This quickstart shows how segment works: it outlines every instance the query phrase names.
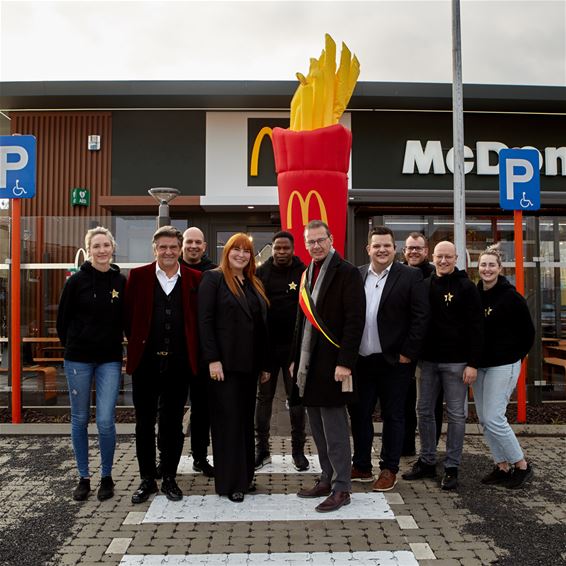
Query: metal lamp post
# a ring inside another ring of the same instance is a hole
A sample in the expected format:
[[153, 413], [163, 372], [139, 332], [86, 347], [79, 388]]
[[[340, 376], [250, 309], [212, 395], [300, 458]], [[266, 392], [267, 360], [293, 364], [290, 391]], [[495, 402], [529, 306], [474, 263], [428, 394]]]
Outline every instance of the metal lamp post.
[[170, 217], [169, 204], [173, 199], [180, 195], [180, 191], [178, 189], [166, 187], [156, 187], [148, 190], [148, 192], [159, 204], [157, 223], [157, 228], [170, 225], [171, 221]]

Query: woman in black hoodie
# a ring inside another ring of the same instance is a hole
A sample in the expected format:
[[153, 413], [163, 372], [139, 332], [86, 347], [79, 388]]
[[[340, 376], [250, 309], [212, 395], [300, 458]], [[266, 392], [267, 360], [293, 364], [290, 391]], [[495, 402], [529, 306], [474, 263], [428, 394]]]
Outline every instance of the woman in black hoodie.
[[534, 476], [531, 464], [527, 462], [515, 435], [506, 418], [506, 409], [511, 395], [517, 384], [522, 362], [532, 346], [535, 332], [531, 317], [525, 300], [501, 273], [502, 267], [500, 252], [493, 246], [480, 254], [478, 266], [481, 280], [478, 285], [484, 310], [485, 343], [476, 381], [473, 385], [475, 403], [479, 420], [483, 427], [484, 437], [488, 444], [495, 462], [494, 469], [480, 481], [488, 485], [501, 485], [513, 489], [518, 488]]
[[115, 240], [109, 230], [101, 226], [88, 230], [85, 237], [87, 259], [78, 272], [72, 275], [66, 282], [61, 295], [57, 319], [57, 331], [64, 348], [64, 366], [67, 379], [71, 408], [71, 436], [80, 478], [72, 496], [76, 501], [86, 500], [90, 491], [90, 478], [88, 458], [88, 427], [93, 379], [96, 386], [96, 417], [101, 457], [101, 481], [97, 496], [100, 501], [111, 498], [114, 493], [114, 484], [111, 476], [116, 437], [115, 428], [115, 407], [120, 385], [122, 358], [123, 320], [122, 312], [124, 291], [126, 279], [117, 266], [111, 263], [115, 248]]

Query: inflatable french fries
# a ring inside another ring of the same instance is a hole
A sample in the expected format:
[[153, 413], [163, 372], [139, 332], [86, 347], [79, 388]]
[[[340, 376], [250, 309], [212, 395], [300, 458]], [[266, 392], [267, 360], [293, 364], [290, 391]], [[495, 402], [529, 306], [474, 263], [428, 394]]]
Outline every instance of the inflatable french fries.
[[278, 183], [279, 200], [282, 228], [293, 233], [295, 240], [295, 253], [306, 262], [310, 261], [310, 257], [304, 245], [303, 228], [310, 220], [321, 219], [329, 225], [334, 238], [334, 246], [343, 256], [345, 243], [347, 207], [347, 177], [352, 139], [351, 132], [338, 123], [350, 99], [359, 75], [359, 62], [343, 43], [339, 67], [336, 72], [336, 44], [327, 33], [325, 47], [319, 59], [311, 59], [308, 76], [297, 73], [299, 85], [292, 99], [290, 129], [274, 128], [273, 133], [273, 143]]

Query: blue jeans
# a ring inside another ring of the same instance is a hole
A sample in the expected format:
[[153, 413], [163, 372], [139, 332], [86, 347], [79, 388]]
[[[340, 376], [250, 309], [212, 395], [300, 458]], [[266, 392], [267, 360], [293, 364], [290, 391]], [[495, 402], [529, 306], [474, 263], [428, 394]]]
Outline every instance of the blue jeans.
[[436, 432], [435, 409], [436, 402], [440, 388], [443, 389], [446, 406], [448, 427], [446, 445], [445, 468], [459, 467], [462, 453], [465, 434], [465, 425], [467, 413], [467, 397], [468, 385], [463, 382], [463, 373], [467, 363], [441, 363], [422, 361], [421, 374], [418, 383], [418, 393], [417, 406], [418, 424], [421, 446], [420, 458], [425, 464], [432, 465], [436, 464]]
[[81, 477], [90, 478], [88, 456], [88, 426], [90, 414], [90, 404], [93, 378], [95, 380], [96, 394], [96, 421], [99, 437], [101, 460], [101, 473], [102, 477], [111, 475], [116, 440], [115, 417], [115, 408], [120, 385], [121, 371], [121, 362], [95, 363], [89, 363], [64, 360], [64, 368], [67, 379], [71, 409], [71, 437], [78, 470]]
[[521, 368], [521, 361], [515, 363], [486, 368], [479, 368], [477, 379], [473, 385], [474, 397], [478, 419], [483, 428], [484, 435], [496, 463], [507, 462], [513, 464], [523, 459], [524, 455], [515, 435], [506, 418], [506, 409], [511, 395], [516, 386]]

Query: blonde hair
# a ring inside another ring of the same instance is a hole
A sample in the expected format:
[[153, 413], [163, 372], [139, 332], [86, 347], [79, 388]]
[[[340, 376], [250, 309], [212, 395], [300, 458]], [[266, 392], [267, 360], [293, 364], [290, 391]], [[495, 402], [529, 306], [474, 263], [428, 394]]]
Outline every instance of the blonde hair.
[[106, 236], [112, 245], [113, 251], [117, 250], [116, 249], [116, 242], [110, 230], [102, 226], [97, 226], [97, 227], [90, 229], [86, 232], [84, 241], [86, 252], [87, 259], [91, 260], [90, 259], [90, 248], [91, 242], [93, 237], [97, 235], [102, 235]]
[[481, 252], [478, 258], [478, 266], [482, 257], [486, 255], [491, 255], [495, 257], [499, 267], [503, 266], [502, 265], [502, 254], [499, 248], [499, 243], [487, 247], [485, 250]]
[[267, 297], [262, 283], [259, 278], [255, 275], [256, 269], [255, 264], [253, 243], [250, 237], [244, 233], [236, 233], [229, 238], [223, 249], [223, 254], [218, 269], [223, 273], [226, 284], [232, 293], [237, 296], [243, 294], [241, 287], [237, 283], [229, 263], [229, 253], [232, 249], [237, 247], [250, 251], [250, 260], [243, 271], [245, 276], [250, 282], [254, 288], [269, 305], [269, 301]]

